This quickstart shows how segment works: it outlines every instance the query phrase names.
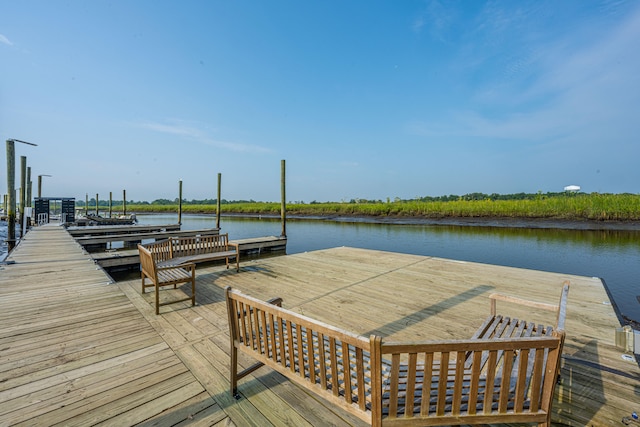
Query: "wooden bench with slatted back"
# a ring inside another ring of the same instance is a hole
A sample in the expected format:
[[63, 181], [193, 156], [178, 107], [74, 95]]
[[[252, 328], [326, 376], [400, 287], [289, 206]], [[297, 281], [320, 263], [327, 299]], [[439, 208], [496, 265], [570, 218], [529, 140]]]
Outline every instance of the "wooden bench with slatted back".
[[[238, 381], [265, 364], [305, 388], [326, 398], [337, 405], [375, 426], [414, 425], [436, 425], [529, 422], [549, 427], [552, 403], [564, 338], [564, 322], [569, 285], [565, 282], [559, 306], [552, 306], [557, 312], [556, 327], [547, 327], [492, 314], [471, 339], [424, 342], [385, 342], [381, 337], [373, 335], [367, 338], [310, 318], [280, 307], [282, 300], [262, 301], [226, 287], [226, 297], [229, 320], [231, 347], [230, 383], [231, 393], [238, 398]], [[254, 357], [259, 363], [238, 372], [238, 351]], [[521, 303], [525, 300], [494, 294], [491, 301], [499, 299]]]
[[[154, 287], [155, 293], [155, 310], [158, 315], [160, 306], [191, 300], [193, 307], [195, 304], [196, 293], [195, 286], [195, 264], [191, 263], [186, 263], [177, 265], [159, 266], [157, 260], [161, 260], [169, 251], [167, 240], [166, 247], [162, 247], [163, 243], [156, 243], [157, 252], [155, 254], [142, 245], [138, 244], [138, 248], [140, 260], [142, 288], [141, 290], [144, 295], [146, 287]], [[191, 283], [191, 295], [180, 299], [168, 301], [160, 302], [159, 292], [161, 287], [172, 285], [176, 289], [177, 285], [183, 283]]]
[[[169, 257], [158, 262], [160, 266], [172, 265], [192, 262], [193, 263], [209, 262], [219, 260], [225, 260], [227, 269], [229, 268], [230, 263], [230, 259], [234, 259], [235, 263], [236, 271], [239, 271], [239, 264], [240, 258], [239, 245], [229, 241], [228, 234], [224, 233], [225, 234], [203, 235], [188, 237], [172, 237], [167, 240], [171, 243]], [[155, 252], [155, 244], [148, 244], [147, 247]]]

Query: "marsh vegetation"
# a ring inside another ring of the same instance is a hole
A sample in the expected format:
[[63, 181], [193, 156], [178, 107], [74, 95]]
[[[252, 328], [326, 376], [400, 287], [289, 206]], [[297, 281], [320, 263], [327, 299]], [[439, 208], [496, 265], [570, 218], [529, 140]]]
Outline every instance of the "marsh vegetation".
[[[410, 200], [395, 199], [386, 201], [357, 199], [338, 202], [311, 202], [295, 201], [287, 203], [287, 214], [309, 216], [347, 216], [449, 218], [510, 218], [615, 221], [640, 221], [640, 194], [561, 193], [529, 194], [523, 193], [506, 195], [474, 193], [461, 196], [452, 195], [448, 196], [418, 198]], [[230, 201], [221, 199], [221, 214], [245, 214], [280, 215], [281, 202], [262, 202], [251, 200]], [[151, 202], [127, 202], [127, 211], [145, 213], [177, 212], [179, 199], [171, 200], [162, 199]], [[183, 200], [182, 210], [186, 213], [216, 213], [216, 200]], [[95, 204], [95, 198], [89, 201], [89, 211]], [[116, 210], [120, 202], [113, 202]], [[79, 208], [84, 207], [84, 203], [78, 203]], [[101, 200], [100, 205], [107, 204]]]

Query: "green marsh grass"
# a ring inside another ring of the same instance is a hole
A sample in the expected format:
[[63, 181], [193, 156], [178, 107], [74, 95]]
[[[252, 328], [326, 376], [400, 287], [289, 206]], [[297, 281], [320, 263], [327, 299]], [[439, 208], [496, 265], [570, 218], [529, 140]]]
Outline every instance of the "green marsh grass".
[[[411, 200], [409, 201], [345, 203], [330, 202], [326, 203], [287, 203], [287, 214], [294, 215], [323, 216], [380, 216], [438, 218], [512, 218], [586, 220], [604, 220], [631, 221], [640, 220], [640, 195], [630, 194], [590, 194], [547, 196], [534, 197], [520, 200], [494, 200], [490, 199], [478, 200], [428, 201]], [[221, 213], [280, 215], [281, 203], [267, 202], [243, 202], [221, 204]], [[128, 210], [141, 213], [148, 212], [160, 213], [177, 212], [177, 205], [134, 204], [128, 206]], [[183, 203], [183, 213], [216, 213], [216, 204], [207, 205]]]

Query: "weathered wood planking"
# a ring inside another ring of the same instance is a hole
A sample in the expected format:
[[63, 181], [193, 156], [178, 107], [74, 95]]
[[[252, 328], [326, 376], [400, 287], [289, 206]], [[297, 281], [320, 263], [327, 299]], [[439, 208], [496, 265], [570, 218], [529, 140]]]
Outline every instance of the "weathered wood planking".
[[[564, 279], [573, 283], [568, 306], [567, 334], [562, 371], [563, 380], [556, 392], [553, 421], [573, 426], [596, 425], [616, 425], [636, 407], [640, 381], [640, 370], [635, 363], [625, 361], [614, 345], [614, 330], [619, 324], [600, 279], [563, 274], [504, 267], [420, 256], [347, 248], [334, 249], [250, 261], [241, 266], [241, 274], [230, 274], [217, 267], [206, 267], [198, 271], [198, 306], [191, 310], [176, 309], [174, 313], [184, 318], [192, 311], [199, 313], [191, 322], [201, 328], [209, 323], [211, 329], [221, 331], [207, 339], [198, 338], [199, 357], [211, 358], [211, 354], [228, 355], [228, 336], [220, 325], [226, 325], [222, 288], [227, 285], [263, 299], [282, 295], [285, 307], [360, 334], [378, 332], [392, 340], [465, 338], [472, 334], [489, 312], [489, 294], [499, 292], [554, 304]], [[547, 312], [525, 309], [498, 301], [499, 311], [520, 318], [538, 319], [542, 322], [553, 322]], [[255, 372], [248, 382], [253, 385], [258, 382], [270, 388], [274, 380], [281, 387], [287, 384], [274, 373]], [[210, 376], [215, 368], [222, 379], [227, 373], [227, 366], [211, 363], [206, 375]], [[334, 408], [333, 412], [352, 424], [359, 423]], [[189, 348], [187, 336], [176, 338], [181, 348]], [[173, 321], [163, 320], [159, 328], [176, 326]], [[253, 403], [257, 397], [248, 392], [245, 400]], [[144, 313], [150, 313], [151, 307], [145, 300]], [[287, 402], [299, 412], [303, 410], [294, 402]], [[125, 289], [136, 284], [127, 282], [119, 285]], [[243, 360], [244, 367], [251, 365], [251, 360]], [[175, 327], [175, 333], [181, 334], [183, 328]], [[276, 410], [286, 411], [286, 405]]]
[[[238, 244], [242, 255], [285, 250], [286, 248], [287, 238], [280, 236], [265, 236], [261, 237], [233, 240], [229, 242]], [[133, 266], [139, 263], [139, 255], [137, 249], [122, 249], [122, 250], [102, 252], [95, 252], [91, 253], [92, 258], [102, 267], [107, 268]]]
[[207, 235], [214, 235], [219, 233], [219, 229], [215, 228], [210, 229], [190, 230], [154, 231], [152, 232], [146, 232], [130, 233], [82, 236], [79, 236], [75, 238], [77, 242], [85, 246], [90, 245], [103, 244], [113, 242], [127, 242], [140, 241], [148, 239], [160, 240], [172, 237], [186, 236]]
[[[181, 422], [208, 425], [363, 425], [359, 419], [304, 391], [270, 369], [262, 369], [242, 380], [243, 399], [235, 401], [228, 392], [229, 339], [223, 288], [226, 284], [260, 298], [283, 297], [285, 307], [361, 334], [377, 332], [397, 341], [409, 337], [440, 339], [470, 336], [489, 312], [488, 294], [498, 292], [554, 303], [563, 280], [571, 280], [562, 384], [557, 388], [553, 420], [571, 426], [618, 425], [621, 419], [637, 408], [640, 379], [638, 365], [621, 360], [621, 354], [614, 346], [614, 329], [619, 324], [599, 279], [352, 248], [338, 248], [293, 255], [252, 260], [243, 265], [239, 274], [218, 266], [202, 266], [197, 273], [197, 307], [185, 303], [164, 307], [161, 316], [155, 316], [150, 294], [140, 296], [138, 279], [113, 285], [73, 240], [56, 232], [31, 232], [10, 257], [17, 264], [0, 267], [0, 381], [0, 415], [0, 425], [21, 422], [25, 425], [51, 424], [46, 416], [65, 424], [87, 424], [100, 421], [121, 425], [173, 425]], [[546, 314], [499, 306], [499, 311], [527, 318], [538, 316], [543, 322]], [[167, 291], [166, 297], [185, 292], [180, 289]], [[190, 375], [197, 378], [200, 388], [188, 381]], [[240, 357], [243, 368], [254, 361]], [[43, 248], [26, 252], [29, 243]]]
[[169, 417], [176, 423], [189, 420], [199, 414], [209, 420], [223, 420], [226, 416], [181, 360], [140, 313], [126, 296], [91, 259], [62, 227], [44, 226], [31, 231], [9, 256], [8, 261], [16, 263], [0, 266], [0, 425], [87, 425], [103, 422], [113, 425], [131, 425], [153, 418], [157, 420]]
[[96, 236], [112, 234], [143, 233], [180, 230], [181, 228], [180, 224], [167, 224], [163, 225], [114, 225], [92, 226], [71, 226], [67, 227], [68, 232], [74, 237], [83, 236]]

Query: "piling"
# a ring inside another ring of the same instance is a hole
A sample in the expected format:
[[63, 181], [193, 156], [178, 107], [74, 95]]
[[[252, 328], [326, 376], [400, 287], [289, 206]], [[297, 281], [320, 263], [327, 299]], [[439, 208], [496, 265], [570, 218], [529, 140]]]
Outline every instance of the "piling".
[[113, 217], [112, 216], [112, 192], [109, 192], [109, 218]]
[[286, 238], [286, 184], [285, 186], [286, 181], [285, 177], [286, 165], [284, 158], [281, 162], [281, 217], [282, 227], [281, 236]]
[[32, 190], [31, 171], [31, 167], [27, 167], [27, 175], [26, 179], [27, 185], [27, 194], [26, 207], [32, 207], [31, 198], [32, 200]]
[[220, 226], [221, 204], [221, 173], [218, 173], [217, 178], [217, 194], [216, 215], [216, 228], [220, 230]]
[[6, 147], [7, 171], [7, 185], [8, 203], [7, 210], [8, 236], [7, 240], [8, 246], [8, 250], [11, 251], [15, 246], [16, 241], [15, 230], [16, 201], [15, 192], [15, 145], [13, 140], [6, 140]]
[[182, 208], [182, 180], [179, 180], [179, 193], [178, 212], [178, 224], [180, 224], [181, 226]]
[[24, 227], [23, 227], [25, 220], [26, 191], [26, 168], [27, 160], [26, 156], [21, 156], [20, 159], [21, 176], [20, 181], [21, 184], [20, 189], [20, 202], [19, 223], [21, 226], [21, 238], [24, 237]]

